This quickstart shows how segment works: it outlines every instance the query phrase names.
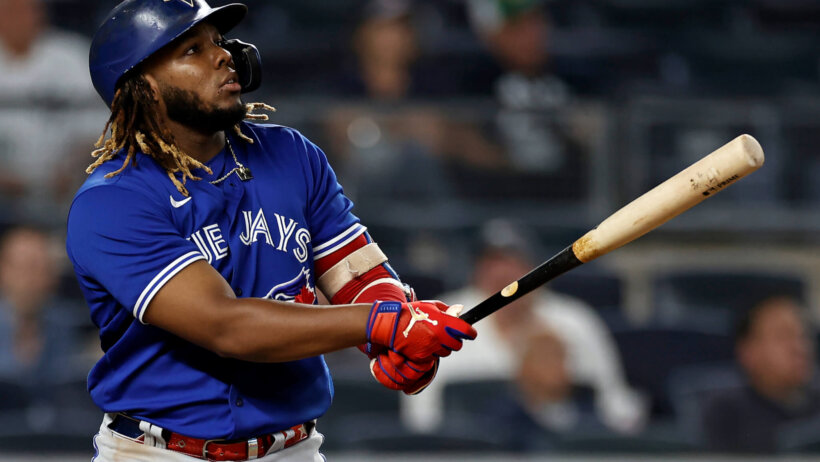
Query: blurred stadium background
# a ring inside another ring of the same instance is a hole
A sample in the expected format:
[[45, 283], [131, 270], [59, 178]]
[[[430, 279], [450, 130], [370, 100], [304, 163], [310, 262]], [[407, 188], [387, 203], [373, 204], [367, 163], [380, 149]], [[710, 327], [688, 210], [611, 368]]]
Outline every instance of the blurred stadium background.
[[[497, 389], [466, 384], [449, 385], [444, 419], [460, 431], [418, 434], [402, 425], [399, 398], [371, 384], [363, 360], [328, 357], [337, 385], [336, 403], [318, 428], [326, 430], [326, 453], [331, 460], [460, 460], [480, 451], [487, 460], [561, 459], [578, 455], [662, 458], [666, 460], [710, 460], [696, 413], [703, 394], [736, 382], [732, 339], [735, 315], [768, 295], [790, 295], [807, 308], [811, 333], [820, 319], [820, 28], [820, 0], [554, 0], [541, 3], [548, 31], [536, 42], [546, 50], [538, 85], [519, 85], [483, 35], [493, 24], [460, 0], [364, 1], [344, 0], [244, 0], [252, 13], [231, 35], [259, 46], [265, 71], [262, 88], [245, 98], [277, 106], [271, 122], [298, 128], [326, 151], [359, 215], [402, 276], [426, 299], [468, 284], [483, 224], [501, 217], [527, 226], [538, 239], [531, 258], [543, 261], [625, 203], [741, 133], [755, 135], [767, 153], [766, 165], [757, 173], [629, 246], [556, 280], [551, 289], [577, 297], [594, 308], [616, 343], [628, 383], [650, 402], [646, 424], [628, 435], [599, 429], [570, 432], [531, 448], [494, 442], [494, 427], [470, 428], [468, 419]], [[72, 64], [43, 53], [29, 74], [17, 68], [11, 52], [0, 55], [0, 221], [6, 231], [30, 226], [47, 232], [54, 259], [44, 258], [57, 283], [43, 285], [49, 296], [39, 331], [57, 364], [36, 373], [14, 366], [15, 321], [5, 302], [0, 307], [0, 377], [0, 460], [87, 460], [100, 415], [85, 393], [84, 379], [95, 356], [95, 332], [61, 247], [67, 207], [108, 113], [91, 89], [72, 87], [67, 68], [87, 66], [86, 55]], [[82, 56], [97, 25], [115, 2], [111, 0], [44, 0], [50, 34], [60, 29], [60, 44]], [[794, 455], [820, 451], [820, 424], [795, 428], [777, 437], [777, 451]], [[362, 78], [366, 58], [377, 69], [387, 54], [406, 66], [406, 82], [392, 89], [389, 77]], [[365, 35], [363, 21], [398, 18], [414, 32], [411, 36]], [[7, 253], [1, 253], [9, 272], [37, 271]], [[0, 0], [0, 15], [8, 16], [28, 0]], [[0, 39], [29, 29], [0, 20]], [[55, 337], [71, 337], [74, 346], [50, 350]]]

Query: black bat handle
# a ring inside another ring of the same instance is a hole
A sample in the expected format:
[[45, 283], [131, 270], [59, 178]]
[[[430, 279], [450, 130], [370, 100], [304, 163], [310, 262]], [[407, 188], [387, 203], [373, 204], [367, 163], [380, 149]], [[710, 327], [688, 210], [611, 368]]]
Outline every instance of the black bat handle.
[[584, 263], [575, 256], [571, 245], [557, 254], [502, 290], [491, 296], [460, 316], [460, 319], [473, 324], [516, 300], [558, 276]]

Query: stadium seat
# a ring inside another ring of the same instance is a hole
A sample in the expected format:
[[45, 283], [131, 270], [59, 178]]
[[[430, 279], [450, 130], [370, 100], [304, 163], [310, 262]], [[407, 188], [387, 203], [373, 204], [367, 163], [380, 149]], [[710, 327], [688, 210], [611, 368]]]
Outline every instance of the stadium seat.
[[748, 272], [707, 272], [699, 271], [667, 274], [656, 278], [653, 282], [654, 301], [656, 308], [654, 315], [654, 323], [665, 326], [674, 326], [727, 333], [731, 333], [734, 321], [739, 313], [765, 298], [776, 295], [788, 295], [802, 300], [806, 283], [796, 276]]
[[456, 381], [448, 382], [444, 389], [444, 409], [445, 413], [484, 413], [493, 408], [499, 396], [509, 394], [512, 385], [508, 380], [500, 379], [487, 379], [483, 380]]
[[778, 451], [783, 453], [802, 454], [816, 454], [820, 453], [820, 418], [814, 418], [792, 424], [781, 430], [777, 438]]
[[667, 384], [669, 378], [675, 371], [687, 366], [702, 365], [718, 362], [726, 363], [733, 358], [733, 342], [728, 335], [692, 330], [665, 328], [643, 328], [623, 330], [614, 332], [614, 338], [619, 349], [627, 379], [631, 385], [649, 394], [652, 400], [651, 415], [656, 418], [671, 418], [675, 410], [668, 395]]
[[583, 433], [568, 433], [559, 440], [556, 446], [557, 451], [567, 453], [602, 454], [648, 454], [681, 453], [692, 452], [696, 447], [681, 439], [679, 435], [672, 431], [660, 432], [646, 432], [642, 434], [633, 436], [621, 435], [605, 431], [597, 434]]
[[485, 438], [455, 429], [446, 429], [434, 434], [411, 434], [407, 433], [393, 434], [386, 432], [377, 432], [367, 437], [361, 437], [349, 442], [348, 449], [371, 452], [408, 453], [423, 453], [456, 452], [460, 456], [467, 454], [477, 454], [504, 450], [504, 447]]
[[[515, 452], [534, 452], [555, 450], [557, 434], [553, 431], [540, 425], [524, 408], [519, 399], [514, 384], [508, 380], [486, 379], [487, 380], [461, 381], [448, 383], [444, 390], [444, 422], [441, 428], [448, 430], [457, 429], [464, 432], [472, 438], [477, 437], [492, 444], [495, 448]], [[579, 420], [569, 433], [596, 433], [603, 429], [603, 424], [597, 419], [594, 406], [595, 394], [591, 388], [584, 386], [577, 386], [572, 389], [570, 398], [579, 412]]]
[[[473, 438], [478, 438], [493, 445], [499, 449], [514, 451], [524, 451], [534, 444], [539, 444], [539, 448], [550, 447], [552, 438], [523, 413], [516, 402], [514, 386], [510, 381], [501, 379], [449, 381], [443, 390], [444, 415], [443, 424], [440, 428], [463, 432]], [[534, 434], [541, 436], [542, 432], [544, 437], [535, 438]]]
[[701, 446], [704, 442], [702, 432], [702, 414], [705, 406], [715, 394], [724, 390], [733, 389], [741, 387], [743, 381], [741, 373], [734, 362], [716, 364], [684, 366], [671, 372], [667, 381], [667, 393], [675, 415], [676, 425], [679, 429], [684, 440], [696, 446]]
[[582, 266], [557, 278], [549, 283], [549, 288], [557, 292], [567, 294], [580, 299], [594, 308], [596, 312], [611, 330], [622, 329], [628, 327], [629, 322], [622, 309], [622, 298], [623, 284], [621, 279], [616, 275], [595, 270], [590, 270], [589, 267]]
[[399, 393], [383, 387], [367, 376], [360, 380], [334, 380], [334, 399], [330, 410], [320, 418], [317, 427], [326, 437], [324, 446], [330, 449], [343, 449], [362, 448], [369, 439], [379, 434], [401, 435], [405, 433], [399, 419]]
[[23, 385], [7, 380], [0, 380], [0, 412], [12, 410], [17, 410], [26, 408], [30, 402], [30, 396], [28, 391]]
[[583, 266], [573, 271], [562, 275], [550, 283], [549, 287], [553, 290], [577, 297], [597, 309], [602, 309], [621, 306], [622, 297], [622, 282], [618, 276], [597, 271], [591, 271]]

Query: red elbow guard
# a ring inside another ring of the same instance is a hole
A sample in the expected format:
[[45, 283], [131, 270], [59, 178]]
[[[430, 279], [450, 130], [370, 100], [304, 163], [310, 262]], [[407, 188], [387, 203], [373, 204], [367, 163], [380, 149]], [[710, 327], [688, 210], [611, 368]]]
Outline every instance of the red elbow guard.
[[362, 275], [352, 280], [334, 295], [331, 300], [331, 304], [371, 303], [376, 300], [389, 301], [398, 301], [402, 302], [406, 301], [406, 296], [400, 282], [393, 278], [381, 264]]

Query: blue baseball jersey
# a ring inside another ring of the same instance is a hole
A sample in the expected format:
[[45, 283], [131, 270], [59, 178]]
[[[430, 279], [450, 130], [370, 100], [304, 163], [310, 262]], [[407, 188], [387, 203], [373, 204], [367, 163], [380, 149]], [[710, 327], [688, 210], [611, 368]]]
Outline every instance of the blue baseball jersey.
[[258, 297], [315, 304], [314, 260], [333, 252], [365, 232], [321, 150], [295, 130], [279, 126], [242, 123], [242, 130], [255, 141], [251, 145], [232, 134], [228, 136], [239, 162], [250, 168], [255, 178], [244, 182], [234, 173], [218, 184], [211, 184], [236, 166], [227, 147], [207, 164], [214, 174], [210, 175], [199, 169], [202, 181], [188, 181], [189, 198], [182, 196], [152, 157], [139, 153], [136, 165], [109, 179], [104, 176], [120, 167], [124, 153], [99, 167], [76, 193], [68, 218], [67, 251], [99, 332], [104, 355], [87, 377], [93, 401], [106, 412], [124, 412], [179, 433], [201, 438], [242, 438], [278, 431], [321, 416], [330, 405], [334, 388], [322, 356], [290, 362], [263, 364], [224, 358], [142, 321], [147, 307], [164, 284], [189, 264], [203, 259], [216, 268], [240, 297]]

